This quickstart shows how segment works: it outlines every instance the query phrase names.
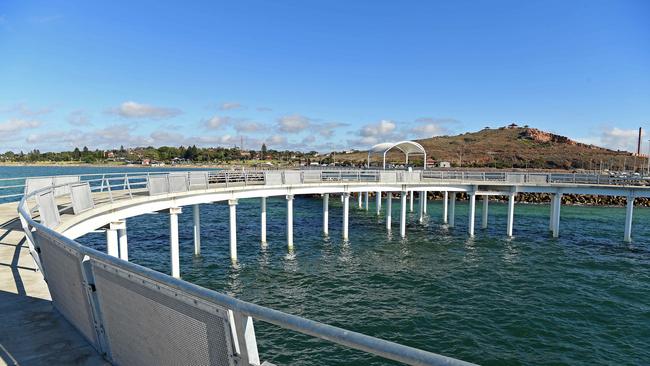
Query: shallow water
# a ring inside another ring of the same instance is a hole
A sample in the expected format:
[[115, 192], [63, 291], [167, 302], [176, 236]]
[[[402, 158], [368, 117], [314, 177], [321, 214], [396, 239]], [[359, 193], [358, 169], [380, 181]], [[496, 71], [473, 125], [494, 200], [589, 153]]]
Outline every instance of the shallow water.
[[[516, 204], [514, 238], [506, 238], [506, 204], [490, 203], [489, 229], [480, 230], [480, 205], [477, 201], [476, 237], [467, 238], [467, 204], [457, 203], [456, 229], [441, 224], [442, 202], [432, 200], [428, 205], [428, 220], [420, 226], [415, 213], [409, 214], [406, 240], [399, 239], [399, 217], [397, 199], [393, 204], [393, 235], [386, 231], [383, 217], [376, 217], [372, 199], [370, 211], [359, 210], [351, 199], [349, 243], [341, 241], [341, 204], [337, 196], [330, 199], [330, 237], [321, 235], [321, 199], [297, 195], [294, 204], [294, 252], [287, 253], [285, 237], [286, 203], [283, 197], [268, 199], [268, 248], [259, 246], [259, 199], [240, 200], [238, 207], [238, 267], [230, 265], [228, 246], [228, 207], [226, 203], [201, 205], [203, 256], [193, 258], [192, 211], [187, 207], [180, 216], [181, 273], [183, 279], [255, 303], [341, 327], [469, 361], [489, 365], [548, 364], [650, 364], [650, 228], [644, 224], [650, 220], [650, 209], [635, 208], [632, 244], [622, 242], [625, 208], [563, 206], [559, 239], [552, 239], [548, 231], [548, 205]], [[382, 365], [391, 363], [263, 323], [255, 322], [261, 358], [280, 365]], [[170, 273], [168, 215], [152, 214], [128, 219], [129, 249], [131, 261], [166, 273]], [[105, 251], [104, 234], [88, 234], [78, 241]]]

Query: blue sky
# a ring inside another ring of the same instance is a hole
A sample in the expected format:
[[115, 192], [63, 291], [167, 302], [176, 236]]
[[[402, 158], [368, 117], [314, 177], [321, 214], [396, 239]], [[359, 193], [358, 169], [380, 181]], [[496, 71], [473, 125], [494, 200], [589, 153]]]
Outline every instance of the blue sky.
[[632, 150], [637, 127], [650, 128], [650, 1], [333, 1], [235, 1], [231, 2], [113, 1], [1, 1], [0, 7], [0, 150], [59, 150], [86, 145], [93, 148], [145, 145], [169, 145], [234, 146], [243, 135], [245, 147], [257, 149], [264, 140], [270, 148], [326, 151], [351, 147], [365, 148], [377, 142], [463, 132], [515, 122], [559, 133], [586, 142]]

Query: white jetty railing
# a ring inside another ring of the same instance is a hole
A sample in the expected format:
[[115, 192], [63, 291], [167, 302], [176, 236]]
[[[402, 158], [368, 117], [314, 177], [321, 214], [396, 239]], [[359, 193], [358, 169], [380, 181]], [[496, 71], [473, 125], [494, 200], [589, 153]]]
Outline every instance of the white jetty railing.
[[[303, 172], [297, 171], [238, 172], [178, 172], [149, 174], [133, 173], [87, 180], [78, 177], [43, 177], [26, 180], [24, 194], [18, 205], [18, 212], [30, 251], [48, 284], [54, 306], [111, 363], [125, 365], [200, 364], [235, 365], [262, 365], [257, 347], [253, 320], [261, 321], [388, 359], [412, 365], [472, 365], [466, 362], [343, 329], [242, 301], [234, 298], [143, 267], [81, 245], [55, 230], [63, 215], [77, 215], [103, 203], [132, 198], [137, 195], [149, 195], [225, 186], [268, 185], [336, 181], [378, 181], [385, 172], [371, 171]], [[404, 175], [394, 172], [385, 177], [390, 180], [421, 178], [411, 174]], [[98, 195], [91, 192], [106, 192]]]

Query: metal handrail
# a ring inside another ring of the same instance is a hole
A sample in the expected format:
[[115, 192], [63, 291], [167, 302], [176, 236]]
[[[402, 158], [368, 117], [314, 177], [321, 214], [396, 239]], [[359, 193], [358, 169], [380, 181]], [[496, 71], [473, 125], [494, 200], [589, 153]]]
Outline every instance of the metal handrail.
[[207, 289], [136, 264], [123, 260], [84, 246], [72, 240], [34, 220], [27, 206], [27, 201], [30, 197], [70, 185], [70, 183], [50, 187], [46, 187], [28, 194], [20, 200], [17, 210], [30, 245], [35, 245], [33, 253], [38, 266], [42, 269], [36, 252], [38, 252], [37, 243], [33, 243], [32, 231], [40, 231], [42, 235], [49, 236], [89, 257], [115, 266], [160, 283], [187, 294], [192, 295], [239, 313], [283, 328], [329, 341], [344, 346], [362, 351], [388, 359], [411, 365], [475, 365], [471, 363], [355, 332], [311, 320], [240, 300], [213, 290]]

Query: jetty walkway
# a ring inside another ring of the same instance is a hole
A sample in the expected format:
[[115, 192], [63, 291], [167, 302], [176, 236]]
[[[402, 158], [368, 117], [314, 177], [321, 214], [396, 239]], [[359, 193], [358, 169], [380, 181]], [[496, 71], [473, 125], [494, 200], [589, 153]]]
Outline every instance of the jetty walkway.
[[[369, 192], [375, 193], [377, 215], [385, 215], [386, 230], [392, 230], [392, 201], [399, 198], [399, 230], [402, 237], [406, 237], [406, 212], [414, 208], [414, 196], [418, 196], [419, 221], [426, 215], [427, 191], [444, 192], [442, 223], [454, 227], [456, 194], [462, 192], [469, 194], [467, 235], [474, 236], [476, 196], [483, 198], [482, 225], [487, 223], [489, 196], [508, 196], [508, 219], [504, 235], [512, 236], [514, 229], [515, 197], [520, 191], [552, 194], [548, 228], [556, 238], [559, 234], [562, 194], [586, 194], [626, 196], [627, 204], [622, 240], [631, 241], [634, 198], [650, 196], [650, 189], [640, 183], [596, 175], [489, 172], [347, 170], [287, 170], [283, 171], [206, 171], [115, 174], [29, 178], [10, 187], [24, 188], [24, 192], [10, 194], [21, 200], [0, 205], [1, 305], [3, 326], [0, 332], [0, 354], [6, 364], [131, 364], [152, 365], [181, 363], [202, 364], [262, 365], [257, 348], [253, 321], [260, 321], [400, 362], [416, 365], [469, 365], [462, 361], [331, 326], [241, 301], [223, 294], [193, 285], [180, 279], [178, 217], [184, 208], [192, 209], [194, 230], [194, 255], [201, 255], [200, 205], [227, 200], [230, 214], [230, 258], [237, 262], [237, 200], [255, 198], [260, 200], [260, 245], [266, 244], [266, 198], [273, 196], [284, 196], [287, 205], [286, 238], [288, 251], [293, 249], [293, 200], [296, 195], [321, 195], [323, 203], [323, 232], [329, 235], [329, 199], [331, 195], [339, 196], [343, 203], [341, 234], [347, 240], [350, 197], [356, 195], [360, 207], [369, 208]], [[171, 276], [130, 263], [128, 253], [127, 219], [150, 212], [169, 213]], [[107, 254], [79, 245], [74, 239], [97, 229], [106, 232]]]

